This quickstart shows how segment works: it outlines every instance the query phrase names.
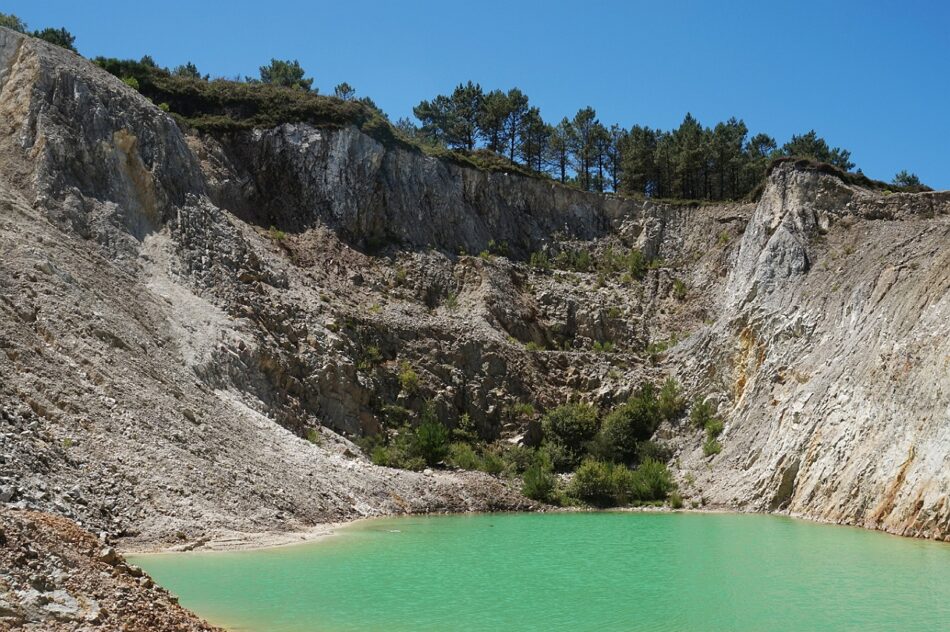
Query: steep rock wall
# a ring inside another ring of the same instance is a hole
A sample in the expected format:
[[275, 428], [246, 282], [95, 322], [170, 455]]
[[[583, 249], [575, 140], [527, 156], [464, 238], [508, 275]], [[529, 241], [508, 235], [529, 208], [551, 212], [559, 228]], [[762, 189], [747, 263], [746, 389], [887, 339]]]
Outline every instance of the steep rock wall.
[[[710, 459], [712, 470], [703, 477], [704, 492], [713, 502], [762, 511], [782, 509], [796, 515], [887, 530], [904, 535], [942, 537], [950, 531], [950, 263], [950, 193], [880, 195], [847, 186], [834, 177], [783, 165], [773, 174], [744, 235], [725, 292], [724, 312], [717, 322], [678, 350], [678, 360], [705, 378], [706, 387], [719, 391], [729, 421], [722, 439], [723, 453]], [[694, 449], [691, 465], [702, 472], [702, 454]]]
[[336, 228], [347, 241], [360, 247], [392, 243], [403, 248], [439, 248], [452, 252], [476, 253], [486, 248], [490, 241], [507, 243], [515, 254], [525, 255], [549, 242], [554, 234], [586, 240], [606, 234], [613, 219], [639, 211], [640, 203], [578, 191], [543, 179], [527, 178], [517, 174], [493, 173], [458, 165], [408, 149], [387, 147], [352, 127], [340, 129], [316, 128], [306, 124], [286, 124], [276, 128], [223, 135], [217, 139], [203, 138], [201, 150], [214, 201], [250, 222], [296, 232], [321, 224]]
[[[102, 528], [148, 540], [212, 529], [296, 528], [312, 522], [385, 512], [525, 506], [514, 492], [498, 481], [439, 472], [435, 477], [374, 467], [331, 432], [319, 448], [300, 436], [322, 425], [357, 434], [377, 427], [379, 406], [395, 398], [409, 406], [430, 395], [446, 421], [465, 411], [496, 431], [508, 405], [532, 398], [546, 407], [578, 394], [605, 405], [621, 400], [639, 381], [676, 373], [694, 394], [714, 397], [727, 421], [721, 455], [703, 457], [700, 436], [681, 427], [668, 429], [688, 493], [716, 505], [795, 514], [921, 536], [946, 537], [950, 528], [948, 334], [948, 193], [885, 196], [848, 186], [831, 176], [784, 165], [774, 172], [758, 206], [677, 207], [589, 194], [518, 175], [483, 172], [376, 142], [353, 128], [321, 129], [299, 123], [212, 138], [184, 134], [170, 117], [121, 82], [62, 49], [0, 29], [0, 329], [3, 437], [30, 436], [10, 447], [2, 493], [14, 503], [56, 510]], [[599, 277], [596, 273], [538, 272], [512, 261], [455, 256], [506, 241], [518, 257], [564, 238], [595, 250], [636, 247], [659, 262], [638, 282]], [[402, 394], [396, 375], [405, 360], [417, 368], [424, 393]], [[666, 355], [646, 347], [693, 334]], [[593, 342], [616, 342], [615, 355], [593, 352]], [[266, 236], [271, 224], [292, 234], [282, 240]], [[672, 287], [686, 279], [686, 295], [676, 299]], [[386, 258], [360, 253], [382, 245]]]

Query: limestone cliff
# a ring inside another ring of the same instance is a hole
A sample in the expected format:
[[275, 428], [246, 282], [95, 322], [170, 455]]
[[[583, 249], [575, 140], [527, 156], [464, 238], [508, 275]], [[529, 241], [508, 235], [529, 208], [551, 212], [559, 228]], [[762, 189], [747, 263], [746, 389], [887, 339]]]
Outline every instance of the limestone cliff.
[[[500, 479], [472, 473], [399, 471], [373, 466], [348, 439], [377, 431], [389, 406], [417, 407], [427, 398], [448, 426], [467, 413], [485, 437], [514, 437], [529, 429], [510, 412], [519, 401], [549, 407], [578, 396], [605, 406], [621, 400], [642, 380], [674, 374], [696, 395], [713, 397], [727, 421], [721, 455], [703, 457], [700, 433], [680, 425], [660, 430], [677, 451], [672, 461], [687, 496], [698, 503], [760, 511], [774, 510], [928, 537], [950, 536], [947, 255], [948, 193], [883, 195], [792, 162], [776, 167], [758, 204], [670, 205], [583, 193], [542, 179], [482, 171], [379, 142], [355, 129], [288, 123], [275, 128], [215, 134], [192, 133], [117, 79], [62, 49], [0, 29], [0, 424], [0, 498], [14, 506], [42, 508], [139, 542], [184, 542], [391, 512], [527, 507], [520, 495]], [[542, 249], [582, 248], [596, 256], [637, 247], [654, 263], [640, 280], [593, 272], [532, 269], [523, 259]], [[419, 376], [418, 388], [403, 388], [398, 373], [407, 363]], [[475, 256], [491, 244], [509, 256]]]
[[[793, 514], [925, 537], [946, 537], [950, 523], [950, 393], [948, 386], [950, 291], [950, 193], [893, 194], [886, 196], [848, 187], [832, 176], [782, 165], [773, 173], [744, 235], [724, 292], [723, 311], [715, 325], [691, 338], [678, 352], [677, 360], [708, 377], [701, 380], [719, 392], [730, 419], [723, 441], [725, 448], [706, 477], [710, 497], [718, 503], [763, 511], [785, 509]], [[697, 466], [701, 456], [694, 453], [690, 464]]]

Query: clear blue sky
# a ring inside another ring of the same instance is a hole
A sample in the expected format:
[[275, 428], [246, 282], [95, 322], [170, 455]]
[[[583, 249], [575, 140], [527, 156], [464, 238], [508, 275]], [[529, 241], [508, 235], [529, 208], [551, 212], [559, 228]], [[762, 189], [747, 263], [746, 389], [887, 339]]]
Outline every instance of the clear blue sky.
[[324, 94], [344, 80], [372, 99], [394, 119], [411, 114], [411, 106], [470, 78], [488, 88], [520, 87], [551, 121], [591, 104], [603, 122], [669, 128], [677, 125], [688, 110], [706, 126], [734, 115], [745, 120], [751, 132], [766, 131], [783, 144], [791, 134], [814, 128], [832, 144], [852, 150], [854, 161], [871, 177], [888, 180], [905, 167], [936, 188], [950, 188], [950, 3], [946, 0], [784, 2], [756, 1], [677, 2], [672, 0], [597, 2], [490, 0], [451, 2], [373, 0], [321, 2], [262, 0], [140, 2], [136, 0], [0, 0], [0, 11], [16, 13], [32, 27], [65, 26], [77, 36], [77, 46], [82, 54], [138, 58], [147, 53], [168, 67], [190, 60], [211, 76], [256, 75], [258, 66], [272, 58], [298, 58]]

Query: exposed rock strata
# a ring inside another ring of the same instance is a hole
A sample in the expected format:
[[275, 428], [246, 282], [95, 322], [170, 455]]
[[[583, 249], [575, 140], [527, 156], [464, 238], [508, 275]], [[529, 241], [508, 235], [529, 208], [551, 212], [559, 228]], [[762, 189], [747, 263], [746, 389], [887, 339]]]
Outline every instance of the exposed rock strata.
[[37, 512], [0, 509], [0, 628], [48, 632], [98, 629], [131, 632], [152, 632], [156, 630], [171, 630], [190, 632], [219, 630], [177, 605], [177, 599], [157, 585], [140, 569], [127, 563], [108, 543], [95, 537], [64, 518]]
[[[721, 455], [703, 458], [699, 431], [665, 427], [687, 496], [719, 506], [794, 514], [928, 537], [950, 535], [948, 358], [947, 193], [881, 195], [845, 185], [832, 176], [785, 165], [775, 170], [758, 205], [672, 206], [583, 193], [542, 180], [476, 171], [378, 143], [353, 128], [329, 130], [299, 124], [216, 137], [184, 134], [174, 120], [119, 81], [66, 51], [0, 29], [0, 485], [2, 502], [52, 511], [137, 542], [180, 542], [396, 512], [526, 508], [527, 504], [505, 481], [478, 474], [402, 472], [372, 466], [348, 439], [378, 430], [388, 404], [416, 407], [427, 397], [448, 426], [467, 412], [486, 437], [517, 435], [525, 423], [507, 412], [519, 400], [549, 407], [577, 395], [606, 406], [623, 399], [639, 381], [674, 374], [696, 395], [715, 397], [727, 422]], [[596, 257], [636, 246], [656, 263], [640, 281], [582, 272], [534, 271], [518, 259], [543, 247], [583, 247]], [[397, 376], [404, 361], [420, 376], [420, 392], [404, 393]], [[511, 257], [472, 257], [493, 242], [508, 245]], [[593, 351], [604, 340], [616, 345], [612, 354]], [[302, 438], [317, 428], [320, 446]]]

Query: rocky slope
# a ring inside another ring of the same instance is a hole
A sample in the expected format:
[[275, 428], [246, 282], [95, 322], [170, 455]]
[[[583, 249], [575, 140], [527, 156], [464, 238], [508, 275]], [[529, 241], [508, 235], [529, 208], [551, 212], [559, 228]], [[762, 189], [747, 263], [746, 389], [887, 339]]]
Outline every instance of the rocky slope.
[[38, 512], [0, 510], [0, 585], [0, 629], [20, 629], [41, 632], [99, 629], [112, 629], [130, 632], [148, 632], [156, 630], [199, 631], [218, 630], [177, 605], [177, 599], [158, 586], [138, 568], [130, 565], [111, 547], [64, 518]]
[[[533, 420], [512, 413], [519, 401], [549, 408], [576, 396], [606, 406], [624, 399], [641, 380], [675, 375], [693, 394], [714, 400], [727, 422], [721, 455], [703, 457], [701, 432], [678, 425], [659, 432], [676, 450], [672, 464], [687, 498], [699, 504], [795, 514], [925, 537], [950, 536], [950, 386], [948, 374], [948, 193], [882, 195], [805, 166], [788, 163], [776, 167], [758, 204], [668, 205], [582, 193], [547, 181], [460, 166], [402, 148], [385, 146], [353, 128], [321, 128], [298, 123], [260, 130], [209, 135], [191, 132], [114, 77], [61, 49], [0, 28], [0, 499], [12, 508], [46, 510], [123, 539], [123, 546], [184, 545], [384, 513], [527, 508], [529, 504], [503, 480], [476, 473], [399, 471], [373, 466], [350, 440], [379, 431], [394, 406], [418, 410], [425, 398], [448, 427], [467, 413], [485, 438], [529, 436]], [[592, 271], [535, 269], [523, 262], [530, 252], [586, 252], [597, 263], [636, 248], [653, 263], [641, 279], [599, 265]], [[406, 366], [420, 378], [410, 389], [399, 378]]]

